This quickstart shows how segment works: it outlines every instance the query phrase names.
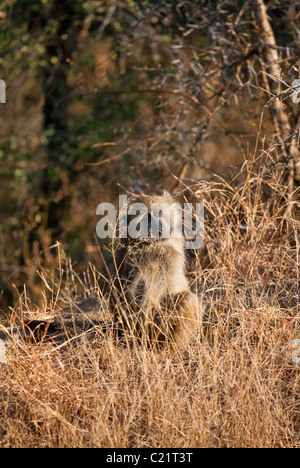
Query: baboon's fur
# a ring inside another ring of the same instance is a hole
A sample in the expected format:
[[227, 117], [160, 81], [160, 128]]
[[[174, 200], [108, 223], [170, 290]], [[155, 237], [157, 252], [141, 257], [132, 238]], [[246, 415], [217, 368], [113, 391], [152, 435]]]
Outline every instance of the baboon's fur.
[[[160, 347], [167, 343], [175, 346], [186, 347], [196, 327], [198, 319], [198, 297], [190, 291], [185, 269], [186, 265], [184, 238], [175, 238], [174, 234], [176, 223], [182, 230], [182, 219], [181, 212], [177, 207], [170, 223], [170, 238], [163, 238], [133, 239], [129, 237], [125, 239], [119, 239], [113, 243], [115, 269], [114, 276], [114, 286], [111, 293], [110, 301], [115, 327], [119, 333], [131, 342], [135, 339], [153, 347]], [[155, 196], [143, 197], [140, 201], [148, 207], [148, 217], [151, 212], [151, 203], [166, 203], [171, 206], [174, 202], [173, 197], [166, 191], [163, 196]]]

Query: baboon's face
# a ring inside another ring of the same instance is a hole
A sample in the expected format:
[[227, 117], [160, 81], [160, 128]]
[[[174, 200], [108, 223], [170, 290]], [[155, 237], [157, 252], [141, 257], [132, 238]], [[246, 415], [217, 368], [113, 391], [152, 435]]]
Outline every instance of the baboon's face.
[[133, 204], [129, 206], [129, 216], [135, 215], [135, 222], [140, 225], [139, 234], [136, 238], [148, 240], [157, 240], [180, 237], [182, 228], [181, 209], [180, 204], [176, 203], [170, 194], [167, 193], [162, 196], [154, 196], [144, 197], [138, 201], [140, 212], [136, 216], [136, 211], [137, 205]]

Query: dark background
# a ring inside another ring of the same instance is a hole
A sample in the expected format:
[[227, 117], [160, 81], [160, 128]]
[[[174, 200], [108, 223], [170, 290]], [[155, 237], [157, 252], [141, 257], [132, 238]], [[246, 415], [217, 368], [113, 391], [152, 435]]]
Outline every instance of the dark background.
[[[258, 2], [225, 0], [209, 1], [139, 1], [131, 0], [67, 1], [45, 0], [40, 2], [4, 0], [0, 2], [0, 76], [7, 84], [7, 103], [0, 106], [0, 310], [12, 305], [26, 284], [27, 294], [37, 303], [41, 302], [39, 268], [54, 269], [58, 267], [57, 240], [72, 259], [74, 267], [79, 273], [92, 261], [101, 270], [102, 264], [95, 232], [97, 222], [96, 208], [99, 203], [107, 201], [115, 202], [119, 193], [144, 191], [148, 193], [166, 188], [176, 193], [183, 188], [175, 177], [181, 178], [186, 185], [196, 181], [232, 180], [246, 160], [260, 156], [266, 166], [279, 173], [280, 183], [288, 188], [290, 174], [288, 164], [290, 143], [298, 128], [300, 106], [293, 103], [290, 97], [292, 80], [299, 78], [299, 9], [293, 0], [266, 1], [268, 16], [276, 41], [276, 46], [265, 43], [256, 10]], [[290, 135], [277, 128], [274, 102], [278, 94], [291, 128]], [[276, 50], [282, 75], [279, 81], [273, 78], [270, 51]], [[297, 188], [299, 177], [296, 170], [292, 187]]]

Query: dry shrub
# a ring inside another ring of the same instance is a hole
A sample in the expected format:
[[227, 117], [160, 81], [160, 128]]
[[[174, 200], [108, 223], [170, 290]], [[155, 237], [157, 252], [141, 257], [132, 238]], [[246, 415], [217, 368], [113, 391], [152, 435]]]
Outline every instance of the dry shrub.
[[[299, 447], [300, 421], [299, 393], [300, 387], [299, 365], [292, 358], [294, 340], [300, 339], [298, 286], [299, 222], [291, 214], [285, 193], [269, 180], [267, 185], [273, 189], [272, 196], [264, 198], [263, 174], [255, 176], [248, 164], [239, 185], [232, 186], [222, 181], [213, 185], [190, 187], [186, 193], [192, 194], [206, 205], [206, 226], [205, 245], [195, 263], [191, 277], [198, 291], [202, 308], [202, 321], [197, 333], [186, 352], [165, 350], [158, 353], [140, 346], [128, 348], [116, 342], [110, 332], [104, 337], [97, 329], [92, 339], [85, 333], [61, 346], [44, 343], [34, 345], [15, 341], [8, 349], [7, 364], [0, 364], [0, 446], [5, 447], [272, 447]], [[55, 308], [60, 300], [54, 298], [47, 306]], [[62, 295], [61, 283], [55, 294]]]

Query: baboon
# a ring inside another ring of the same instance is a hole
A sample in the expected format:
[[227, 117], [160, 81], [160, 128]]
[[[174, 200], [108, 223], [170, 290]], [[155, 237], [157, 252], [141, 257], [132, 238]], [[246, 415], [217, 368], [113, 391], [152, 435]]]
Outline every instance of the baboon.
[[[167, 191], [160, 196], [142, 196], [136, 199], [146, 208], [136, 219], [140, 226], [140, 232], [133, 238], [129, 235], [125, 238], [117, 236], [113, 243], [114, 264], [115, 268], [110, 300], [110, 306], [113, 316], [114, 326], [118, 333], [130, 341], [136, 340], [152, 347], [160, 348], [165, 345], [184, 347], [188, 344], [197, 324], [198, 318], [198, 297], [190, 291], [186, 272], [185, 241], [182, 235], [182, 215], [180, 205], [175, 203], [173, 197]], [[132, 199], [129, 204], [127, 221], [127, 225], [132, 214], [131, 209], [136, 201]], [[141, 236], [142, 229], [147, 232], [148, 236]]]

